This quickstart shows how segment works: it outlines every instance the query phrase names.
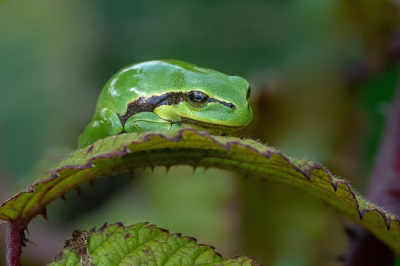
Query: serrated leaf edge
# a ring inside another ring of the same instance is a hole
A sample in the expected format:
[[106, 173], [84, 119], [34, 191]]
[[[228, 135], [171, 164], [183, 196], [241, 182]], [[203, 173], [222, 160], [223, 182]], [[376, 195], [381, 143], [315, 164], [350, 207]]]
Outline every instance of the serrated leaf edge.
[[238, 260], [243, 259], [241, 258], [247, 259], [250, 261], [251, 265], [257, 266], [261, 266], [263, 265], [258, 262], [257, 262], [255, 258], [248, 256], [242, 255], [238, 255], [231, 258], [226, 258], [224, 257], [219, 253], [214, 250], [217, 249], [213, 246], [205, 244], [198, 244], [198, 240], [194, 237], [184, 236], [183, 237], [181, 233], [176, 233], [170, 234], [169, 230], [161, 228], [149, 222], [145, 222], [134, 224], [135, 225], [125, 226], [122, 222], [118, 222], [113, 224], [108, 225], [107, 221], [106, 223], [104, 223], [102, 227], [97, 230], [95, 226], [89, 232], [90, 235], [96, 233], [103, 232], [108, 228], [115, 226], [125, 229], [127, 229], [140, 225], [145, 225], [145, 227], [143, 228], [150, 229], [155, 228], [166, 234], [168, 238], [171, 237], [176, 237], [189, 240], [187, 241], [189, 242], [193, 242], [195, 245], [200, 246], [206, 247], [212, 250], [217, 256], [226, 261], [227, 260], [231, 259]]

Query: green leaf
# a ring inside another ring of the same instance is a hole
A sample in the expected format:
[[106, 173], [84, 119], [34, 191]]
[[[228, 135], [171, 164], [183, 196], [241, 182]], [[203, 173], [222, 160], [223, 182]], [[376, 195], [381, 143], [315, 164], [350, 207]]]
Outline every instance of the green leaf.
[[246, 140], [230, 137], [214, 136], [192, 130], [184, 130], [161, 133], [125, 134], [109, 137], [76, 152], [68, 156], [53, 169], [44, 174], [39, 180], [0, 206], [0, 220], [10, 220], [21, 219], [26, 226], [31, 219], [40, 214], [46, 217], [46, 207], [49, 203], [65, 194], [69, 189], [77, 189], [86, 182], [93, 182], [94, 179], [108, 176], [122, 172], [132, 171], [136, 168], [152, 167], [162, 165], [168, 167], [172, 165], [185, 165], [209, 167], [230, 170], [249, 176], [265, 179], [307, 192], [325, 201], [365, 227], [400, 255], [400, 219], [384, 211], [380, 208], [368, 202], [355, 192], [346, 181], [337, 178], [331, 175], [327, 169], [317, 163], [305, 160], [291, 158], [272, 148], [252, 140]]
[[[196, 239], [189, 237], [184, 237], [180, 234], [170, 234], [167, 230], [161, 229], [147, 223], [141, 223], [126, 228], [122, 223], [117, 223], [109, 226], [105, 225], [97, 231], [95, 228], [90, 231], [87, 242], [92, 264], [97, 266], [128, 265], [179, 265], [183, 266], [190, 265], [224, 265], [228, 266], [253, 265], [261, 265], [252, 258], [244, 256], [239, 256], [229, 259], [223, 259], [221, 255], [214, 251], [213, 247], [206, 245], [198, 244]], [[66, 248], [48, 265], [51, 266], [80, 265], [80, 255], [74, 248]]]

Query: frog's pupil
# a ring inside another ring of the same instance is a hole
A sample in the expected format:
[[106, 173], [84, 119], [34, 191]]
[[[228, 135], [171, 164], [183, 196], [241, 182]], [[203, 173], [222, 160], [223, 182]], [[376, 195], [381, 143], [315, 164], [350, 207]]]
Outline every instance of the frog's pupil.
[[197, 100], [201, 100], [202, 98], [203, 97], [199, 95], [195, 95], [195, 99]]

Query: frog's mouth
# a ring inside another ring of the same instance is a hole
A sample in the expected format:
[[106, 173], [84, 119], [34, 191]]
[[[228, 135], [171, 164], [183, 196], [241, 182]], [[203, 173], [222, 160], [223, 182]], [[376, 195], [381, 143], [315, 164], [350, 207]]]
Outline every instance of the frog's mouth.
[[230, 132], [238, 130], [244, 127], [245, 126], [230, 126], [218, 124], [209, 123], [201, 121], [195, 120], [189, 118], [183, 117], [181, 117], [181, 121], [177, 124], [183, 125], [181, 124], [188, 124], [192, 125], [196, 128], [201, 128], [211, 132], [215, 131]]

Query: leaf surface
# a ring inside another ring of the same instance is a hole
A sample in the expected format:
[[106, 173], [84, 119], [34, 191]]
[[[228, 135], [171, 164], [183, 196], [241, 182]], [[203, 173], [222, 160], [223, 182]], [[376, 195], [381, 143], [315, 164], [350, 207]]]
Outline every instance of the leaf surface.
[[[252, 258], [244, 256], [239, 256], [229, 259], [223, 259], [221, 255], [214, 251], [214, 248], [208, 245], [198, 244], [196, 239], [189, 237], [184, 237], [180, 234], [170, 234], [167, 230], [161, 229], [147, 223], [142, 223], [127, 227], [121, 223], [117, 223], [109, 226], [105, 225], [97, 231], [94, 227], [89, 233], [88, 244], [88, 248], [91, 258], [91, 264], [98, 266], [123, 265], [164, 265], [162, 266], [175, 265], [187, 266], [194, 265], [210, 266], [213, 265], [242, 266], [261, 265]], [[70, 248], [65, 248], [49, 266], [65, 266], [80, 265], [80, 254]]]
[[46, 217], [46, 206], [51, 202], [59, 197], [63, 197], [68, 190], [77, 189], [84, 183], [91, 182], [95, 179], [129, 171], [139, 168], [159, 166], [184, 165], [212, 167], [234, 171], [248, 176], [261, 178], [307, 192], [323, 200], [343, 212], [347, 216], [365, 227], [400, 255], [400, 219], [384, 211], [380, 208], [368, 202], [355, 192], [346, 181], [337, 178], [331, 175], [328, 170], [318, 163], [305, 160], [291, 158], [272, 148], [252, 140], [247, 140], [231, 137], [215, 136], [187, 129], [177, 131], [161, 133], [125, 134], [109, 137], [69, 155], [54, 168], [43, 175], [40, 179], [14, 197], [3, 203], [0, 207], [0, 219], [5, 221], [19, 219], [27, 225], [31, 219], [40, 214]]

